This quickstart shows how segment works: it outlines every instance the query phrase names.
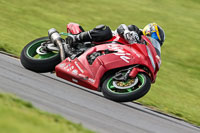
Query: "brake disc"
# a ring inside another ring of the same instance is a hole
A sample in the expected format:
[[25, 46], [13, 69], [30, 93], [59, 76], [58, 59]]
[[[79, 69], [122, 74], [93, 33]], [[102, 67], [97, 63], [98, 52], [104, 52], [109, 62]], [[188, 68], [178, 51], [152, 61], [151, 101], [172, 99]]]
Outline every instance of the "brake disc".
[[113, 81], [113, 86], [118, 89], [126, 89], [134, 87], [138, 82], [138, 78], [137, 77], [134, 79], [127, 79], [129, 80], [125, 82], [121, 81]]

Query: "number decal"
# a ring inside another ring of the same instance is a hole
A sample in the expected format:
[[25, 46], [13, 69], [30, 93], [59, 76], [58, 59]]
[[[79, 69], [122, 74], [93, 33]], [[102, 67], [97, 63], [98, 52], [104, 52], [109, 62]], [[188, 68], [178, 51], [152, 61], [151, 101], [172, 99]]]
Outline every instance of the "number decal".
[[126, 56], [120, 56], [121, 59], [128, 63], [129, 63], [129, 60], [130, 58]]

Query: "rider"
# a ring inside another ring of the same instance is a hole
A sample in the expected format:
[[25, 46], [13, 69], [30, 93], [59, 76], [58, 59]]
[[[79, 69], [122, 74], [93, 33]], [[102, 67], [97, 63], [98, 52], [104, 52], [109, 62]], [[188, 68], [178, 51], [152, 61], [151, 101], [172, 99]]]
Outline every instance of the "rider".
[[141, 37], [142, 35], [149, 36], [157, 40], [160, 43], [161, 47], [165, 39], [165, 35], [164, 31], [160, 26], [155, 23], [151, 23], [147, 25], [146, 25], [143, 30], [140, 30], [137, 26], [133, 25], [130, 25], [126, 26], [125, 24], [121, 24], [116, 30], [115, 32], [112, 32], [110, 28], [108, 26], [104, 25], [100, 25], [89, 31], [85, 32], [81, 32], [80, 34], [74, 35], [69, 35], [66, 39], [66, 43], [69, 44], [66, 48], [65, 46], [66, 52], [68, 55], [72, 55], [73, 54], [71, 51], [71, 47], [75, 46], [77, 43], [88, 42], [102, 42], [111, 39], [114, 34], [119, 34], [121, 38], [122, 37], [129, 43], [131, 44], [136, 43], [140, 43]]

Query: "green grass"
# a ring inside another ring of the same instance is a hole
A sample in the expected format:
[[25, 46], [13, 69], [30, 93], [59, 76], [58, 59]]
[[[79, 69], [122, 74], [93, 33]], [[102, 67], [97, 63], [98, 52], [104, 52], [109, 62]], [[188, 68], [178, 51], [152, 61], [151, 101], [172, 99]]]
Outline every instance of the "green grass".
[[166, 40], [162, 48], [162, 61], [161, 70], [159, 71], [156, 83], [152, 86], [151, 91], [143, 98], [138, 101], [146, 105], [152, 106], [164, 112], [171, 113], [193, 123], [200, 125], [200, 85], [200, 55], [199, 34], [200, 28], [199, 24], [200, 18], [200, 0], [139, 0], [69, 0], [56, 0], [58, 1], [48, 0], [0, 0], [0, 32], [0, 49], [1, 49], [19, 56], [22, 49], [27, 43], [36, 38], [47, 35], [47, 30], [53, 27], [60, 31], [66, 31], [66, 24], [70, 22], [75, 22], [79, 23], [87, 30], [91, 29], [99, 24], [108, 24], [112, 29], [116, 29], [120, 23], [130, 24], [134, 24], [142, 28], [148, 23], [152, 22], [156, 22], [165, 30], [166, 36]]
[[6, 94], [1, 94], [0, 92], [0, 129], [1, 133], [92, 133], [92, 131], [90, 131], [82, 127], [82, 125], [78, 124], [74, 124], [57, 115], [53, 115], [45, 112], [42, 112], [34, 108], [30, 103], [23, 101], [19, 99], [14, 96]]

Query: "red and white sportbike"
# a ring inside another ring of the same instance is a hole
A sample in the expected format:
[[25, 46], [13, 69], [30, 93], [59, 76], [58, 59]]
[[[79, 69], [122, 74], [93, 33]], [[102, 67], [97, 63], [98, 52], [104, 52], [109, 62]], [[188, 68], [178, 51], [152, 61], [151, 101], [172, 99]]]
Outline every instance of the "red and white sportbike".
[[55, 32], [48, 37], [44, 37], [34, 40], [26, 45], [22, 50], [20, 59], [23, 66], [28, 69], [37, 72], [51, 72], [55, 70], [57, 76], [66, 80], [87, 88], [98, 91], [102, 91], [104, 96], [109, 99], [119, 102], [126, 102], [135, 100], [140, 98], [146, 94], [149, 90], [151, 86], [151, 83], [154, 83], [156, 78], [157, 73], [160, 67], [161, 62], [160, 55], [161, 51], [160, 44], [154, 39], [146, 36], [142, 36], [141, 43], [129, 44], [122, 38], [118, 35], [113, 36], [112, 39], [108, 40], [108, 41], [96, 44], [95, 42], [87, 42], [83, 44], [78, 44], [73, 50], [75, 56], [67, 57], [64, 48], [66, 44], [65, 40], [61, 38], [61, 36], [71, 34], [78, 34], [82, 31], [79, 25], [74, 23], [67, 24], [67, 33], [61, 33]]

